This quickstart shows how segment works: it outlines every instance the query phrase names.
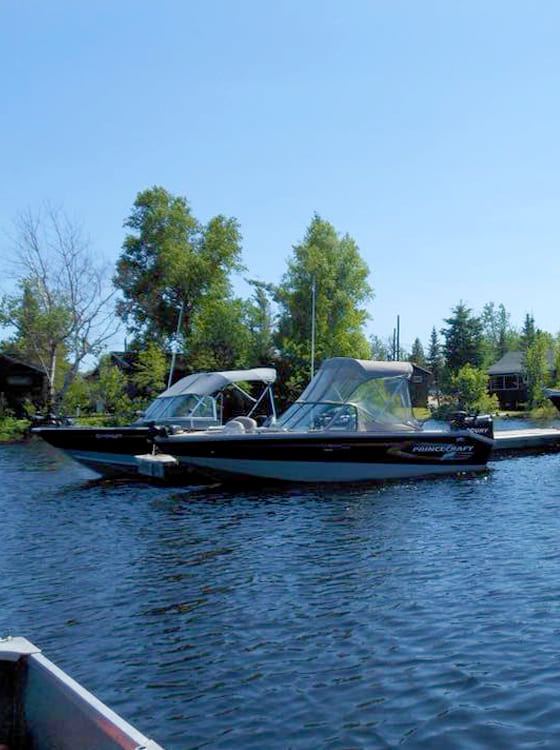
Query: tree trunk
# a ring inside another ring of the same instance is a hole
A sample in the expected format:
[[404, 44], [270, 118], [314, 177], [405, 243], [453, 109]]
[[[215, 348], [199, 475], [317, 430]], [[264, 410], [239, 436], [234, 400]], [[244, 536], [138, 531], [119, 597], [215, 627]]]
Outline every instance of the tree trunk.
[[47, 409], [47, 413], [50, 414], [53, 410], [55, 398], [55, 383], [57, 359], [56, 346], [50, 350], [50, 357], [48, 377], [48, 386]]

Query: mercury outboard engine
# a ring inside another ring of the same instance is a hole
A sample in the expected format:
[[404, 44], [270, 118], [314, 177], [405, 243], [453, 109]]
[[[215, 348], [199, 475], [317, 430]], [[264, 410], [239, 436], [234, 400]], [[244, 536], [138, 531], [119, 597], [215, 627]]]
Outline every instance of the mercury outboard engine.
[[492, 439], [494, 438], [493, 427], [493, 420], [491, 415], [473, 415], [463, 411], [452, 414], [449, 420], [452, 429], [468, 429], [476, 433]]

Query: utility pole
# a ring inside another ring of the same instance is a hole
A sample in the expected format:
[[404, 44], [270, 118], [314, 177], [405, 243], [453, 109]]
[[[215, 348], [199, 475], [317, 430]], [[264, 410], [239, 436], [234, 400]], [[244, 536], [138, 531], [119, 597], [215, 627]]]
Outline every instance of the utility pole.
[[315, 340], [316, 332], [315, 328], [316, 308], [316, 283], [314, 277], [312, 280], [312, 320], [311, 343], [311, 365], [310, 369], [311, 375], [312, 380], [314, 376], [315, 346]]
[[168, 389], [172, 384], [172, 380], [174, 372], [176, 357], [176, 350], [178, 346], [178, 337], [180, 333], [184, 308], [184, 302], [181, 302], [178, 321], [176, 330], [175, 339], [173, 343], [172, 356], [171, 365], [168, 380]]

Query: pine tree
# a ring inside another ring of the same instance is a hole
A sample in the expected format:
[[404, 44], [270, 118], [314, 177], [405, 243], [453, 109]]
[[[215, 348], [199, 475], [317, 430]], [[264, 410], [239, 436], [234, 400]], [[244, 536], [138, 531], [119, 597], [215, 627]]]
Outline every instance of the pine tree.
[[520, 342], [520, 347], [523, 352], [526, 352], [529, 347], [535, 343], [537, 331], [536, 332], [534, 317], [532, 314], [527, 313], [521, 333]]
[[432, 329], [428, 354], [427, 363], [432, 373], [434, 387], [439, 398], [439, 390], [441, 386], [441, 380], [444, 363], [438, 336], [435, 326]]
[[421, 367], [425, 367], [427, 363], [422, 344], [419, 338], [416, 338], [413, 344], [411, 353], [409, 357], [409, 361], [418, 365]]
[[482, 324], [479, 318], [472, 315], [472, 310], [461, 301], [452, 311], [452, 316], [444, 320], [448, 327], [441, 330], [445, 339], [444, 350], [447, 368], [450, 374], [455, 374], [464, 364], [469, 364], [475, 367], [480, 367], [483, 360], [483, 339]]

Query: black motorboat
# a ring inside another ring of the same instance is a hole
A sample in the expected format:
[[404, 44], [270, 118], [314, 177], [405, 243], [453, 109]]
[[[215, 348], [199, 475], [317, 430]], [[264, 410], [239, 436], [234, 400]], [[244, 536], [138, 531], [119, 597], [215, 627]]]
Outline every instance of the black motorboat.
[[484, 470], [493, 445], [492, 419], [486, 416], [466, 418], [456, 427], [446, 425], [433, 429], [425, 429], [414, 419], [410, 400], [409, 383], [413, 368], [410, 363], [366, 361], [349, 358], [334, 358], [327, 360], [296, 402], [271, 426], [259, 427], [253, 419], [235, 418], [218, 431], [207, 430], [193, 434], [164, 435], [156, 438], [159, 450], [174, 457], [185, 471], [198, 470], [215, 479], [302, 482], [355, 482], [410, 478]]
[[164, 431], [187, 433], [219, 427], [235, 415], [248, 416], [259, 421], [275, 417], [273, 387], [277, 372], [272, 368], [255, 368], [247, 370], [195, 373], [179, 380], [155, 399], [142, 416], [129, 426], [117, 427], [86, 427], [63, 424], [33, 428], [32, 432], [53, 446], [62, 450], [75, 460], [105, 477], [119, 477], [138, 476], [139, 455], [153, 453], [154, 437]]

